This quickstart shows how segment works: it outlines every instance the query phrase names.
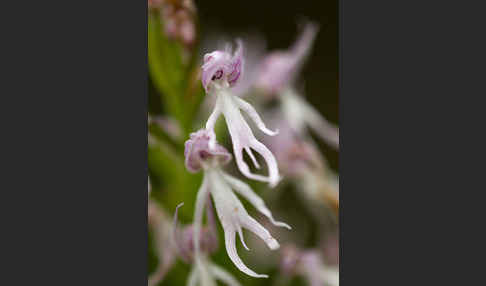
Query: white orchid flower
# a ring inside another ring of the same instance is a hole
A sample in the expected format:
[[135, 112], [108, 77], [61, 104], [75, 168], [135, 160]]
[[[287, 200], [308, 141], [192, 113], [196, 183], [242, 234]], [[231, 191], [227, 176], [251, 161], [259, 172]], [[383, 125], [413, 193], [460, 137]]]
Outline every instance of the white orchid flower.
[[200, 256], [201, 248], [199, 240], [199, 235], [203, 217], [203, 211], [209, 193], [213, 200], [218, 217], [224, 230], [225, 238], [225, 246], [229, 257], [238, 269], [250, 276], [258, 278], [265, 278], [269, 276], [262, 274], [258, 274], [250, 269], [243, 263], [236, 250], [236, 233], [238, 233], [240, 240], [244, 247], [248, 250], [243, 237], [242, 229], [245, 228], [254, 233], [264, 241], [270, 249], [274, 250], [279, 248], [279, 244], [262, 225], [250, 216], [238, 198], [235, 193], [239, 194], [245, 198], [259, 211], [268, 218], [274, 225], [290, 229], [290, 226], [284, 223], [275, 221], [270, 211], [266, 206], [263, 200], [246, 184], [238, 179], [227, 174], [221, 169], [221, 165], [228, 163], [231, 157], [225, 148], [216, 143], [212, 150], [209, 146], [211, 140], [209, 131], [205, 130], [201, 130], [192, 134], [185, 145], [186, 167], [192, 172], [197, 172], [203, 169], [204, 173], [203, 181], [197, 195], [196, 202], [194, 222], [194, 246], [196, 258]]
[[[228, 48], [224, 51], [215, 51], [204, 56], [204, 63], [202, 66], [202, 82], [207, 94], [216, 97], [216, 102], [213, 110], [206, 124], [206, 128], [210, 133], [211, 139], [209, 145], [212, 150], [214, 148], [216, 140], [214, 130], [215, 123], [220, 115], [224, 115], [229, 132], [231, 136], [236, 162], [239, 169], [245, 176], [252, 179], [269, 183], [272, 187], [276, 185], [280, 179], [277, 162], [274, 156], [266, 146], [256, 139], [250, 127], [243, 117], [241, 111], [244, 111], [262, 132], [270, 136], [275, 136], [279, 131], [273, 131], [267, 128], [253, 106], [237, 96], [232, 92], [232, 88], [237, 84], [239, 79], [243, 72], [244, 61], [241, 41], [237, 41], [238, 47], [233, 55], [230, 54], [230, 49]], [[243, 149], [247, 152], [256, 168], [260, 167], [252, 151], [252, 149], [261, 155], [267, 164], [269, 174], [266, 176], [252, 173], [243, 159]]]

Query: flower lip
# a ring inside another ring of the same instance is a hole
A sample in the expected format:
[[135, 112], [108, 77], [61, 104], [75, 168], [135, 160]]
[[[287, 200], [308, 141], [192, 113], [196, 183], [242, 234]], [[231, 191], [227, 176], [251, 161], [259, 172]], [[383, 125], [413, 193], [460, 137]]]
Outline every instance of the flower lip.
[[206, 91], [209, 92], [211, 88], [210, 85], [212, 81], [219, 80], [227, 81], [230, 86], [235, 86], [243, 71], [243, 55], [242, 51], [243, 47], [241, 40], [237, 40], [237, 48], [233, 55], [230, 54], [230, 49], [226, 49], [225, 51], [215, 51], [204, 55], [204, 63], [202, 66], [202, 83]]
[[216, 144], [214, 149], [210, 149], [208, 143], [209, 145], [210, 137], [208, 131], [202, 129], [190, 135], [190, 139], [186, 141], [185, 146], [185, 163], [186, 167], [190, 172], [194, 173], [199, 172], [205, 162], [210, 163], [215, 163], [223, 165], [227, 164], [231, 160], [232, 156], [222, 145]]

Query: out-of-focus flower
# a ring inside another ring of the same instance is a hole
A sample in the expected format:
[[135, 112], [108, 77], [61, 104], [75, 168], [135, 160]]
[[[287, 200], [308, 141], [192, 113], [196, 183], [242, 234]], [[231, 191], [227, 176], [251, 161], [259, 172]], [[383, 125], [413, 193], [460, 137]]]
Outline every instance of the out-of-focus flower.
[[182, 136], [182, 132], [183, 132], [180, 126], [178, 121], [170, 117], [160, 116], [149, 116], [148, 118], [148, 122], [149, 124], [154, 123], [158, 125], [166, 134], [170, 136], [170, 138], [178, 141]]
[[329, 122], [313, 107], [308, 103], [296, 92], [294, 87], [296, 79], [306, 58], [309, 54], [312, 45], [318, 31], [318, 27], [312, 23], [307, 23], [302, 33], [293, 46], [288, 51], [277, 51], [270, 53], [263, 59], [263, 63], [260, 66], [258, 80], [256, 83], [257, 88], [261, 89], [269, 98], [277, 97], [281, 104], [282, 111], [290, 123], [292, 128], [296, 132], [304, 132], [308, 126], [320, 137], [326, 142], [334, 148], [339, 149], [339, 132], [338, 128]]
[[195, 24], [196, 8], [192, 0], [148, 0], [148, 8], [160, 12], [164, 26], [166, 35], [170, 38], [179, 40], [187, 47], [192, 47], [196, 39], [196, 29]]
[[[172, 238], [172, 226], [171, 221], [165, 211], [153, 201], [149, 199], [148, 210], [148, 221], [149, 227], [154, 236], [154, 243], [159, 262], [154, 273], [149, 276], [148, 281], [149, 286], [158, 284], [161, 280], [162, 281], [175, 262], [176, 254]], [[150, 189], [150, 183], [149, 185], [149, 191]]]
[[301, 69], [301, 68], [311, 49], [312, 44], [318, 31], [317, 25], [312, 23], [307, 23], [302, 33], [293, 46], [288, 51], [277, 51], [270, 53], [264, 58], [260, 68], [259, 76], [256, 85], [265, 91], [269, 95], [274, 95], [293, 85], [295, 80]]
[[336, 149], [339, 149], [339, 129], [333, 124], [328, 121], [312, 106], [304, 100], [302, 96], [298, 95], [294, 89], [287, 89], [280, 94], [280, 99], [282, 110], [290, 122], [293, 129], [298, 132], [304, 132], [307, 126], [311, 128], [318, 136], [328, 144]]
[[305, 277], [310, 286], [339, 286], [339, 273], [338, 268], [325, 264], [323, 259], [317, 250], [313, 249], [303, 251], [292, 245], [286, 245], [282, 247], [280, 268], [283, 274], [287, 276], [299, 275]]
[[164, 1], [165, 0], [148, 0], [148, 8], [151, 9], [157, 9], [161, 8]]
[[291, 124], [281, 112], [277, 111], [270, 111], [263, 114], [272, 128], [280, 130], [278, 138], [274, 137], [264, 137], [264, 142], [275, 155], [284, 176], [295, 178], [300, 176], [304, 173], [313, 172], [316, 170], [321, 170], [324, 164], [323, 159], [317, 148], [307, 140], [307, 136], [303, 136], [292, 128]]
[[328, 204], [337, 212], [339, 205], [339, 183], [337, 175], [327, 166], [327, 162], [321, 154], [310, 136], [302, 132], [295, 132], [291, 124], [281, 112], [276, 111], [274, 112], [267, 112], [265, 115], [269, 122], [269, 126], [279, 129], [280, 133], [278, 140], [273, 137], [267, 137], [263, 140], [277, 158], [283, 174], [294, 181], [305, 194], [307, 200], [315, 202], [322, 202]]
[[[231, 93], [231, 88], [236, 85], [240, 76], [243, 72], [242, 41], [237, 41], [238, 47], [233, 55], [231, 55], [229, 46], [223, 51], [215, 51], [204, 56], [204, 63], [202, 66], [202, 83], [207, 93], [213, 96], [217, 97], [213, 111], [209, 117], [206, 126], [210, 139], [209, 145], [211, 150], [214, 148], [216, 140], [214, 130], [215, 123], [218, 117], [223, 114], [232, 139], [234, 153], [238, 168], [246, 177], [256, 180], [267, 182], [272, 186], [276, 185], [280, 179], [277, 162], [274, 156], [266, 146], [256, 139], [252, 131], [240, 112], [241, 109], [252, 119], [261, 131], [270, 136], [274, 136], [279, 132], [270, 130], [267, 128], [252, 105]], [[269, 173], [268, 177], [252, 173], [243, 159], [243, 149], [247, 152], [256, 168], [261, 168], [252, 152], [252, 149], [261, 155], [267, 163]]]
[[266, 216], [275, 225], [290, 229], [290, 226], [284, 223], [275, 221], [270, 211], [266, 206], [263, 200], [245, 183], [225, 173], [221, 168], [221, 164], [227, 163], [226, 159], [229, 155], [225, 148], [215, 142], [214, 148], [209, 147], [211, 141], [209, 131], [205, 130], [201, 130], [192, 134], [185, 146], [186, 166], [189, 170], [196, 171], [202, 168], [204, 171], [204, 176], [202, 184], [198, 192], [196, 200], [196, 206], [194, 218], [194, 246], [196, 258], [201, 249], [198, 237], [200, 228], [202, 224], [203, 210], [209, 193], [213, 199], [218, 216], [224, 231], [226, 249], [229, 257], [239, 270], [253, 277], [261, 278], [268, 277], [267, 275], [257, 274], [246, 266], [239, 257], [236, 248], [236, 233], [238, 233], [241, 242], [246, 249], [248, 249], [243, 238], [242, 229], [245, 228], [253, 232], [265, 242], [269, 248], [273, 250], [279, 248], [279, 244], [262, 225], [250, 216], [236, 195], [235, 192], [244, 197], [259, 211]]

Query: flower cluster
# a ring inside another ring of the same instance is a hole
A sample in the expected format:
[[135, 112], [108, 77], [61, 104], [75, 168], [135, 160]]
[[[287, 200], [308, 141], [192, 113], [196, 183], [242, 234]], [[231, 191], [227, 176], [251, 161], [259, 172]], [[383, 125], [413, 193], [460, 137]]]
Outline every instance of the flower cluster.
[[225, 242], [226, 250], [229, 257], [239, 270], [253, 277], [267, 277], [267, 275], [257, 274], [246, 266], [239, 257], [236, 248], [236, 234], [237, 232], [243, 246], [248, 249], [243, 237], [242, 229], [245, 228], [254, 233], [264, 241], [271, 250], [279, 248], [279, 244], [262, 225], [250, 216], [238, 198], [236, 194], [240, 195], [249, 201], [253, 206], [270, 220], [274, 225], [290, 229], [290, 226], [284, 223], [275, 221], [270, 211], [266, 206], [263, 200], [245, 183], [223, 171], [221, 167], [229, 162], [231, 156], [225, 148], [217, 143], [212, 148], [210, 147], [211, 137], [208, 131], [203, 129], [193, 133], [185, 145], [186, 167], [193, 172], [203, 170], [204, 174], [203, 181], [197, 195], [194, 222], [194, 232], [195, 236], [194, 243], [195, 255], [197, 256], [201, 248], [198, 237], [202, 222], [203, 210], [208, 198], [208, 193], [213, 199], [218, 217], [224, 230]]
[[[228, 271], [212, 262], [210, 257], [218, 250], [219, 242], [216, 220], [220, 222], [224, 235], [224, 244], [227, 255], [238, 270], [253, 278], [267, 278], [268, 275], [255, 272], [244, 263], [237, 251], [237, 239], [246, 250], [250, 250], [244, 238], [244, 229], [253, 233], [262, 247], [261, 240], [269, 250], [278, 250], [283, 242], [295, 233], [280, 229], [292, 230], [288, 224], [275, 220], [265, 201], [241, 178], [229, 174], [225, 169], [230, 166], [233, 160], [242, 178], [265, 183], [259, 185], [272, 188], [291, 182], [298, 191], [297, 198], [304, 198], [306, 210], [316, 214], [308, 202], [322, 210], [322, 202], [339, 210], [339, 177], [331, 170], [312, 137], [310, 131], [339, 151], [339, 129], [323, 117], [313, 106], [309, 104], [295, 87], [305, 61], [310, 54], [319, 29], [315, 23], [307, 23], [293, 45], [287, 50], [273, 51], [261, 56], [251, 41], [236, 39], [235, 45], [227, 44], [224, 48], [207, 52], [198, 61], [184, 61], [184, 72], [165, 64], [182, 60], [176, 57], [159, 63], [155, 67], [168, 67], [150, 75], [154, 78], [162, 77], [156, 86], [164, 101], [164, 115], [149, 114], [149, 162], [150, 174], [148, 187], [149, 205], [149, 225], [159, 261], [156, 269], [149, 278], [149, 285], [155, 286], [163, 279], [177, 258], [192, 266], [186, 285], [216, 286], [218, 281], [233, 286], [241, 285]], [[165, 42], [175, 41], [180, 42], [163, 51], [180, 48], [188, 55], [194, 52], [196, 37], [196, 9], [191, 0], [148, 0], [151, 15], [160, 19], [164, 27]], [[285, 244], [280, 253], [280, 273], [286, 277], [297, 275], [305, 277], [311, 285], [338, 285], [338, 273], [316, 249], [303, 250]], [[193, 222], [180, 226], [178, 219], [183, 204], [175, 195], [174, 188], [183, 190], [184, 196], [197, 189]], [[215, 124], [222, 115], [228, 131], [231, 149], [220, 144], [223, 136]], [[211, 108], [204, 116], [204, 121], [195, 122], [197, 108], [205, 95]], [[173, 206], [180, 203], [175, 209], [173, 219], [169, 219], [163, 208], [156, 202], [156, 198]], [[261, 214], [261, 220], [250, 214], [241, 199]], [[163, 172], [163, 181], [156, 173]], [[194, 173], [202, 173], [202, 178]], [[258, 264], [247, 257], [248, 261]]]

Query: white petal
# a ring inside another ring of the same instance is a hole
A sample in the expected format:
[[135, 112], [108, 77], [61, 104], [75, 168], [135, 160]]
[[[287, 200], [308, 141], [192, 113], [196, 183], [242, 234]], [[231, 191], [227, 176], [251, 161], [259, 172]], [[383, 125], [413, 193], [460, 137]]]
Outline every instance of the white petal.
[[240, 108], [248, 114], [250, 118], [254, 121], [257, 126], [261, 131], [270, 136], [274, 136], [278, 134], [278, 130], [274, 131], [271, 130], [267, 128], [258, 114], [253, 106], [239, 97], [233, 96], [233, 99]]
[[268, 278], [268, 275], [260, 274], [258, 274], [253, 271], [246, 266], [242, 261], [238, 255], [237, 251], [236, 250], [235, 231], [230, 229], [225, 229], [224, 233], [225, 235], [225, 244], [228, 255], [231, 260], [239, 270], [250, 276], [257, 278]]
[[260, 169], [260, 166], [253, 153], [249, 147], [245, 147], [245, 150], [251, 159], [253, 163], [257, 169]]
[[198, 275], [200, 283], [200, 286], [216, 286], [216, 282], [213, 277], [212, 273], [209, 270], [209, 263], [206, 257], [200, 257], [196, 263], [196, 264], [198, 271]]
[[242, 234], [242, 229], [240, 226], [238, 229], [238, 234], [241, 242], [245, 249], [249, 251], [249, 249], [244, 240], [243, 233]]
[[280, 178], [279, 174], [278, 165], [276, 160], [272, 152], [263, 144], [254, 138], [250, 143], [250, 147], [254, 149], [256, 151], [263, 157], [267, 164], [269, 173], [268, 177], [268, 181], [270, 185], [270, 187], [273, 187], [277, 185], [281, 178]]
[[239, 169], [242, 173], [245, 176], [251, 179], [264, 182], [269, 182], [270, 179], [267, 177], [262, 175], [251, 173], [249, 167], [246, 163], [243, 158], [242, 149], [239, 144], [238, 140], [233, 139], [233, 149], [236, 162]]
[[208, 196], [207, 177], [205, 173], [200, 189], [198, 190], [195, 207], [194, 220], [193, 226], [194, 228], [194, 248], [195, 252], [194, 256], [197, 258], [199, 254], [200, 244], [200, 229], [202, 225], [203, 214], [204, 207]]
[[178, 211], [180, 207], [184, 205], [184, 204], [182, 201], [176, 208], [173, 220], [172, 234], [173, 244], [174, 244], [176, 249], [179, 254], [183, 252], [183, 251], [179, 243], [181, 241], [180, 236], [180, 232], [178, 228]]
[[216, 144], [216, 138], [214, 129], [216, 124], [217, 120], [221, 113], [221, 105], [218, 100], [217, 100], [213, 111], [209, 117], [206, 123], [206, 127], [205, 127], [210, 133], [209, 149], [214, 149]]
[[198, 272], [196, 268], [197, 267], [193, 267], [189, 275], [188, 281], [186, 285], [187, 286], [195, 286], [198, 284], [196, 284], [198, 280]]
[[250, 186], [238, 179], [227, 174], [222, 172], [225, 179], [232, 187], [235, 191], [241, 195], [251, 203], [256, 209], [269, 218], [270, 221], [275, 225], [281, 227], [285, 227], [291, 230], [291, 228], [288, 224], [281, 222], [275, 221], [270, 211], [267, 207], [265, 203], [250, 187]]
[[209, 270], [216, 279], [221, 281], [230, 286], [240, 286], [240, 283], [228, 272], [224, 269], [216, 265], [211, 263], [209, 266]]
[[242, 219], [242, 223], [243, 227], [247, 228], [261, 238], [266, 243], [268, 247], [272, 250], [278, 249], [280, 246], [278, 242], [271, 236], [267, 229], [266, 230], [263, 226], [250, 216], [247, 215], [246, 218]]

